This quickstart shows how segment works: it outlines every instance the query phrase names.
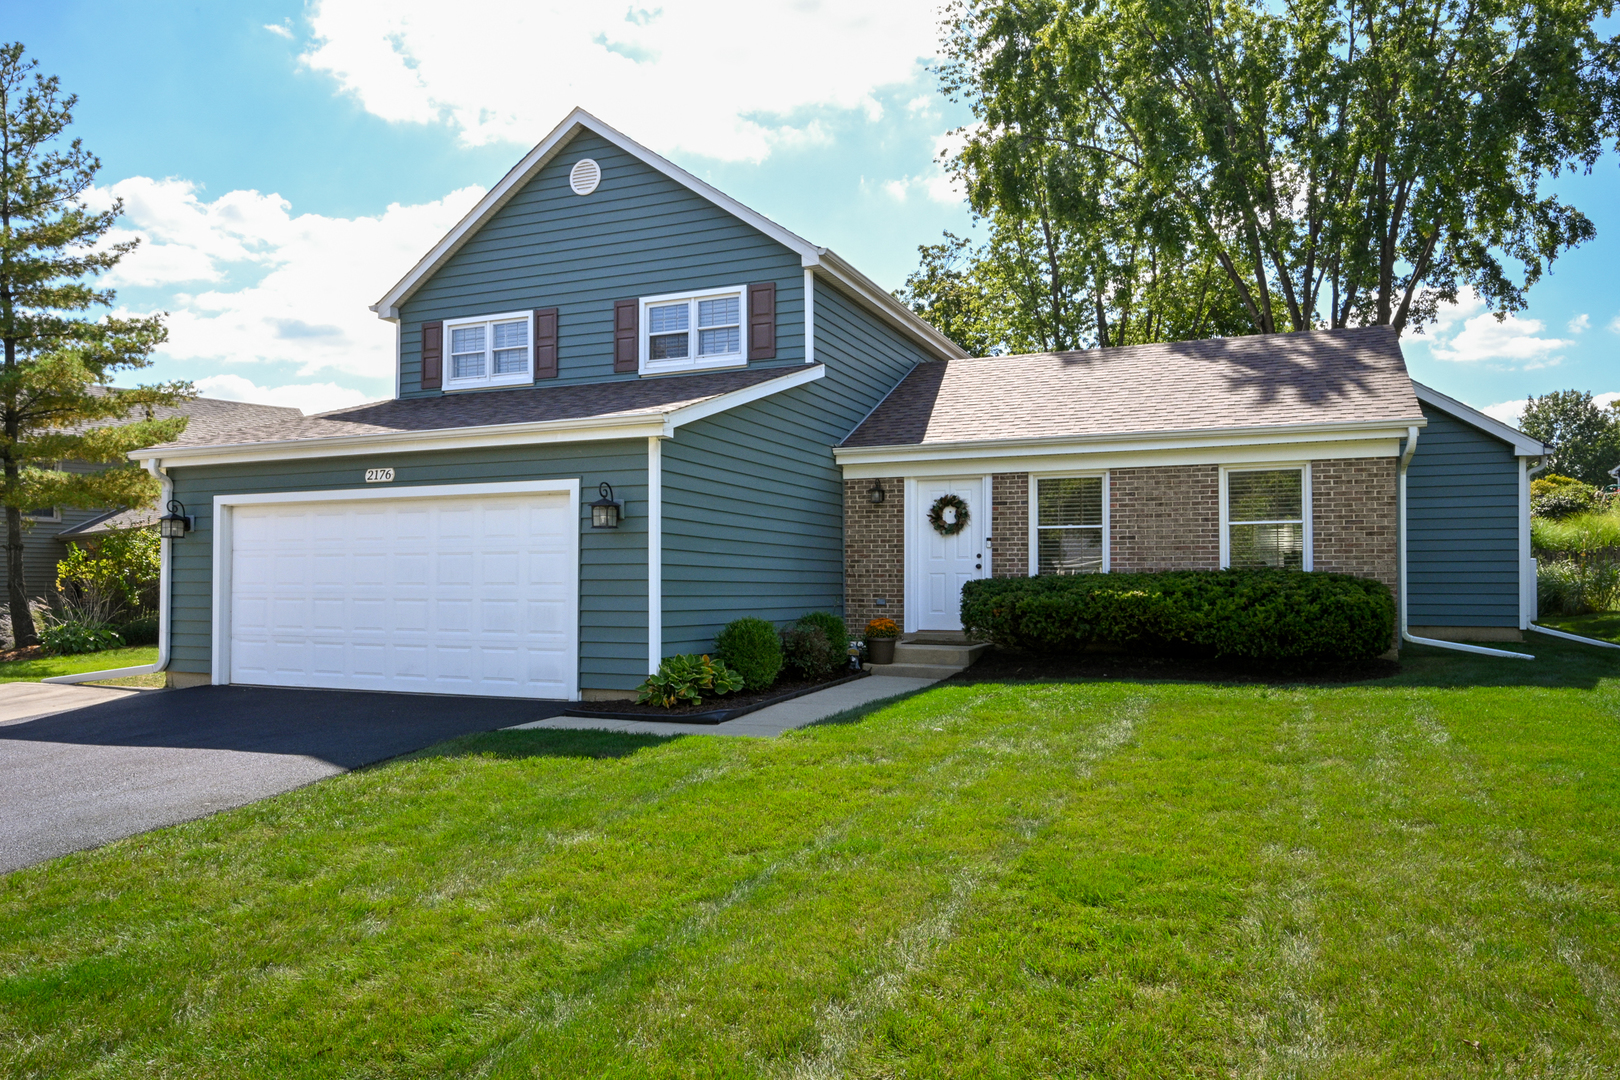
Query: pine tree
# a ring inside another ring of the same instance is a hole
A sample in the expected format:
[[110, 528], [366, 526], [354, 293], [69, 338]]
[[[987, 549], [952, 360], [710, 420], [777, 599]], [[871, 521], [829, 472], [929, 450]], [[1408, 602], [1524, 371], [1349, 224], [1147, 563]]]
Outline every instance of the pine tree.
[[[167, 337], [161, 314], [142, 318], [88, 317], [91, 308], [112, 306], [114, 292], [94, 289], [89, 280], [113, 267], [136, 246], [134, 241], [100, 244], [122, 211], [119, 203], [95, 211], [85, 201], [101, 163], [76, 140], [61, 146], [77, 98], [61, 94], [58, 79], [39, 75], [20, 42], [0, 46], [0, 341], [4, 347], [0, 378], [0, 505], [4, 508], [8, 603], [15, 647], [38, 644], [23, 573], [22, 511], [37, 506], [126, 507], [145, 504], [157, 496], [158, 482], [125, 457], [128, 451], [176, 438], [185, 426], [185, 417], [157, 418], [154, 410], [189, 398], [191, 386], [182, 382], [112, 390], [110, 382], [120, 372], [149, 366], [149, 353]], [[66, 461], [109, 466], [94, 472], [68, 472], [59, 467]]]

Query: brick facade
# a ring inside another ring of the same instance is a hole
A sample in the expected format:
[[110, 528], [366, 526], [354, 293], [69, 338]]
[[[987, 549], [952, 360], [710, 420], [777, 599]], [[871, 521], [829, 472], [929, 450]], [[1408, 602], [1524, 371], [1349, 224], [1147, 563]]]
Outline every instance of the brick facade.
[[992, 475], [991, 551], [991, 572], [993, 577], [1024, 577], [1029, 575], [1029, 478], [1027, 472]]
[[1349, 574], [1384, 582], [1395, 595], [1398, 585], [1398, 478], [1396, 458], [1322, 460], [1311, 463], [1315, 570]]
[[900, 478], [885, 478], [879, 481], [886, 493], [883, 503], [873, 504], [869, 496], [874, 480], [845, 480], [845, 618], [852, 635], [859, 637], [869, 620], [886, 616], [904, 625], [904, 481]]
[[1144, 572], [1175, 569], [1219, 569], [1219, 468], [1213, 465], [1197, 465], [1117, 469], [1110, 472], [1110, 569], [1115, 572]]

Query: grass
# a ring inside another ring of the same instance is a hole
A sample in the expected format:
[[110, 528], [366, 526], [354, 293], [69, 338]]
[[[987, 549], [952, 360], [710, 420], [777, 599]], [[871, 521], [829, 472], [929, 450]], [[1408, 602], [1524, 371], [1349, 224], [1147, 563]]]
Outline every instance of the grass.
[[1536, 620], [1538, 624], [1563, 631], [1610, 642], [1620, 643], [1620, 612], [1610, 611], [1576, 616], [1541, 617]]
[[[116, 649], [95, 653], [66, 656], [50, 656], [37, 659], [0, 663], [0, 682], [37, 681], [49, 677], [156, 663], [158, 649], [154, 645]], [[162, 675], [109, 680], [107, 685], [161, 685]], [[148, 680], [157, 679], [156, 683], [138, 681], [143, 679]]]
[[1545, 638], [1530, 665], [1413, 647], [1399, 678], [1338, 688], [1127, 681], [948, 684], [869, 713], [766, 741], [533, 731], [476, 736], [229, 812], [50, 862], [0, 879], [0, 1075], [137, 1077], [516, 1076], [1610, 1076], [1620, 1061], [1620, 658]]

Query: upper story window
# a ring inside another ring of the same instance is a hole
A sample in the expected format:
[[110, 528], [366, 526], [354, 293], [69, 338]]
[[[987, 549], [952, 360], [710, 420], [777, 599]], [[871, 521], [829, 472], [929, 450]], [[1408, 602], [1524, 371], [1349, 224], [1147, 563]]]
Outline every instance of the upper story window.
[[1031, 572], [1037, 574], [1073, 574], [1106, 572], [1108, 554], [1105, 498], [1106, 478], [1102, 476], [1037, 478], [1033, 480], [1032, 505], [1034, 522]]
[[1221, 566], [1233, 568], [1311, 569], [1310, 473], [1307, 465], [1282, 468], [1222, 470], [1222, 523]]
[[642, 299], [640, 368], [643, 375], [742, 365], [746, 363], [743, 334], [744, 288], [738, 287], [705, 293], [651, 297]]
[[61, 520], [59, 509], [54, 507], [42, 507], [40, 508], [26, 509], [21, 512], [21, 516], [26, 520], [52, 522]]
[[444, 386], [447, 390], [520, 384], [533, 382], [532, 313], [523, 312], [470, 319], [447, 320], [444, 324], [449, 356]]

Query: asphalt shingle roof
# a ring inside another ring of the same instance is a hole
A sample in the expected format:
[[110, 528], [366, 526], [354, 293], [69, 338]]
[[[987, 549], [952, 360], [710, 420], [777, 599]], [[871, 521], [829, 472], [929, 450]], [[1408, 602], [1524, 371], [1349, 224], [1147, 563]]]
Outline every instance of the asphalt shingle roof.
[[804, 370], [795, 366], [556, 386], [532, 386], [421, 398], [384, 400], [306, 417], [296, 413], [249, 425], [189, 427], [179, 440], [153, 449], [199, 446], [232, 445], [441, 430], [511, 424], [661, 415]]
[[950, 360], [919, 364], [841, 445], [858, 447], [1113, 435], [1344, 422], [1422, 420], [1395, 331], [1385, 326], [1355, 329], [1240, 337], [1083, 351]]

